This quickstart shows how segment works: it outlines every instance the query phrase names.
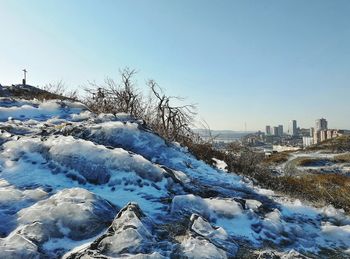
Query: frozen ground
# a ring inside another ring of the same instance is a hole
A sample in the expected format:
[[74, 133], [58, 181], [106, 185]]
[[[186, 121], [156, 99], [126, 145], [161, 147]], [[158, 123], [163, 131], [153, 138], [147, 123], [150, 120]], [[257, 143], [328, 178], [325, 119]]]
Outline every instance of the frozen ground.
[[288, 258], [324, 258], [337, 256], [345, 258], [350, 256], [350, 218], [341, 210], [337, 210], [332, 207], [316, 208], [285, 197], [276, 196], [272, 191], [260, 189], [235, 174], [223, 171], [225, 165], [217, 161], [218, 168], [213, 168], [196, 159], [184, 148], [175, 143], [168, 143], [124, 113], [116, 116], [106, 114], [95, 116], [79, 103], [56, 101], [45, 102], [17, 100], [1, 98], [0, 106], [0, 258], [170, 258], [230, 258], [244, 254], [252, 257], [269, 258], [274, 256]]

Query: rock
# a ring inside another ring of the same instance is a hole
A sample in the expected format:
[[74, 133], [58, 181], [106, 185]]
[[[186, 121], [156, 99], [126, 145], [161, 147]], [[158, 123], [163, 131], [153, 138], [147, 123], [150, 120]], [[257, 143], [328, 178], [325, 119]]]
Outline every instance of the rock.
[[65, 236], [74, 240], [82, 240], [95, 235], [101, 231], [112, 221], [116, 208], [106, 201], [84, 189], [78, 188], [66, 189], [59, 192], [48, 199], [41, 201], [30, 207], [22, 210], [18, 212], [18, 220], [20, 224], [25, 225], [23, 229], [19, 230], [20, 233], [33, 242], [41, 243], [46, 241], [50, 238]]
[[182, 253], [181, 258], [186, 258], [190, 259], [195, 258], [208, 258], [206, 259], [215, 258], [224, 258], [222, 259], [228, 258], [225, 251], [217, 247], [206, 239], [201, 237], [197, 237], [195, 238], [191, 236], [190, 236], [181, 243]]
[[259, 211], [258, 210], [262, 205], [263, 204], [259, 201], [251, 199], [246, 199], [245, 202], [245, 206], [248, 208], [246, 209], [250, 209], [254, 211], [255, 212]]
[[27, 258], [30, 259], [38, 259], [43, 257], [43, 256], [38, 250], [38, 246], [33, 243], [20, 234], [13, 234], [4, 239], [0, 239], [0, 258], [13, 259]]
[[235, 256], [237, 252], [239, 247], [238, 246], [234, 241], [229, 238], [229, 236], [223, 228], [219, 227], [215, 227], [213, 226], [207, 221], [198, 215], [194, 214], [191, 217], [190, 222], [191, 220], [190, 229], [191, 231], [201, 237], [203, 237], [209, 241], [216, 246], [227, 252], [227, 253], [230, 257]]
[[126, 255], [133, 255], [133, 258], [162, 258], [162, 256], [154, 251], [153, 250], [157, 243], [157, 239], [153, 236], [151, 223], [147, 219], [139, 207], [136, 203], [129, 203], [122, 209], [120, 211], [105, 234], [95, 240], [89, 247], [82, 251], [70, 255], [66, 258], [100, 258], [104, 256], [115, 257]]
[[253, 253], [257, 256], [258, 259], [307, 259], [310, 257], [307, 257], [292, 249], [290, 251], [284, 252], [280, 252], [271, 250], [267, 250]]

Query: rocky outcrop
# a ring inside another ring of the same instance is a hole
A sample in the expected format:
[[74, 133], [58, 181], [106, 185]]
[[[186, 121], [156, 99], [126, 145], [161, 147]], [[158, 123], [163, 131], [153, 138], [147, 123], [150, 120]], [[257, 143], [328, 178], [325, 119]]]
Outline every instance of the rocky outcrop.
[[180, 245], [178, 256], [184, 258], [230, 258], [235, 256], [239, 248], [237, 244], [232, 240], [231, 240], [226, 232], [223, 228], [213, 226], [207, 221], [198, 215], [197, 214], [193, 214], [190, 219], [189, 227], [186, 235]]
[[[183, 236], [172, 239], [172, 233], [164, 233], [164, 228], [155, 224], [144, 214], [136, 203], [128, 203], [118, 214], [105, 234], [98, 238], [86, 248], [80, 251], [65, 256], [69, 259], [86, 258], [108, 258], [112, 257], [151, 258], [224, 258], [233, 257], [237, 252], [238, 246], [234, 241], [230, 239], [224, 229], [218, 227], [214, 227], [208, 222], [195, 213], [191, 216], [187, 230]], [[163, 229], [162, 234], [158, 229]], [[163, 244], [168, 243], [168, 246]]]
[[86, 249], [70, 255], [67, 258], [71, 259], [76, 258], [100, 258], [104, 256], [109, 257], [116, 257], [124, 255], [126, 256], [131, 254], [135, 256], [140, 255], [151, 258], [160, 258], [162, 256], [156, 252], [157, 239], [152, 232], [152, 226], [139, 207], [136, 203], [130, 203], [120, 210], [120, 211], [105, 234], [98, 238]]

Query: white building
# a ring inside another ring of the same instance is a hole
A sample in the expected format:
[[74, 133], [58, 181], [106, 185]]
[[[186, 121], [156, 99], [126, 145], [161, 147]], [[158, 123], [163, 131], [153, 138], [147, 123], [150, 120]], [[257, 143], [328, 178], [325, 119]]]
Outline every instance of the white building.
[[289, 128], [288, 130], [290, 135], [292, 136], [296, 136], [297, 134], [297, 121], [295, 120], [291, 120], [289, 124]]
[[310, 146], [314, 144], [314, 138], [312, 137], [303, 137], [303, 147], [306, 147]]
[[300, 147], [287, 146], [277, 145], [273, 145], [273, 151], [278, 152], [291, 151], [295, 151], [300, 150]]

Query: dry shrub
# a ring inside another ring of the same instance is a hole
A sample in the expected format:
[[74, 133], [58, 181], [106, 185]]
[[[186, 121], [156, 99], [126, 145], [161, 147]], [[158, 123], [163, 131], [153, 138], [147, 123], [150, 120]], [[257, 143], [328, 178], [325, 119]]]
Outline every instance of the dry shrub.
[[213, 162], [212, 158], [216, 158], [220, 160], [224, 160], [227, 164], [228, 157], [225, 153], [218, 150], [215, 150], [211, 144], [203, 142], [204, 143], [198, 143], [191, 141], [190, 141], [186, 143], [187, 146], [189, 151], [198, 159], [202, 160], [207, 163], [212, 165], [214, 163]]
[[195, 110], [196, 106], [192, 104], [182, 104], [183, 98], [174, 96], [169, 96], [163, 93], [163, 91], [154, 80], [148, 80], [147, 85], [150, 92], [149, 97], [137, 88], [136, 80], [135, 76], [137, 72], [126, 67], [120, 71], [120, 81], [115, 81], [109, 78], [106, 79], [104, 84], [100, 85], [91, 82], [89, 87], [85, 88], [86, 93], [88, 94], [83, 102], [94, 112], [99, 113], [111, 113], [115, 115], [120, 112], [129, 114], [135, 118], [141, 120], [150, 128], [168, 141], [176, 141], [184, 145], [188, 138], [191, 138], [193, 133], [190, 127], [194, 124]]
[[264, 159], [263, 163], [270, 164], [280, 164], [285, 162], [288, 161], [290, 152], [285, 151], [285, 152], [274, 153], [270, 156]]
[[350, 212], [350, 178], [342, 175], [334, 174], [320, 174], [312, 175], [314, 174], [299, 176], [298, 177], [288, 176], [274, 177], [268, 174], [261, 175], [257, 177], [260, 184], [261, 184], [265, 187], [287, 194], [295, 198], [306, 200], [318, 203], [321, 205], [331, 204], [337, 208], [343, 208], [345, 211]]

